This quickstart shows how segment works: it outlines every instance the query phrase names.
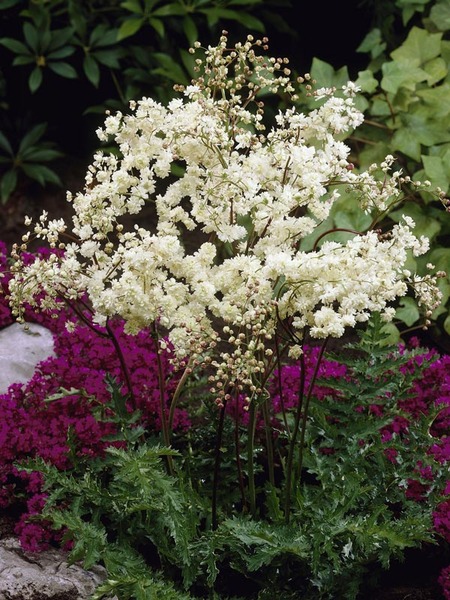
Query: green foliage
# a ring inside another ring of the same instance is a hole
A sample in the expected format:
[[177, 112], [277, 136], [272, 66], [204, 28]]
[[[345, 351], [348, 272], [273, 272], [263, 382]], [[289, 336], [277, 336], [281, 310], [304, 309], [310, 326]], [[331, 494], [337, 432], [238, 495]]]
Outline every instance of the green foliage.
[[[397, 160], [395, 167], [415, 181], [431, 181], [431, 188], [438, 188], [448, 195], [450, 191], [450, 105], [448, 101], [450, 86], [449, 62], [450, 50], [448, 38], [450, 6], [450, 0], [398, 0], [388, 7], [391, 14], [400, 12], [404, 25], [408, 24], [404, 39], [393, 49], [389, 33], [376, 27], [366, 35], [358, 50], [370, 56], [367, 68], [359, 72], [356, 83], [360, 86], [364, 96], [359, 105], [365, 116], [365, 122], [349, 140], [352, 146], [354, 164], [359, 168], [366, 169], [373, 163], [382, 161], [387, 154], [393, 154]], [[425, 190], [405, 186], [407, 201], [380, 222], [380, 227], [392, 220], [398, 222], [402, 214], [410, 215], [416, 223], [415, 235], [429, 237], [435, 252], [446, 250], [450, 233], [450, 218], [438, 198]], [[448, 277], [440, 280], [439, 285], [443, 295], [442, 304], [432, 316], [434, 338], [445, 345], [444, 336], [450, 333], [450, 282]], [[354, 223], [346, 217], [353, 212], [352, 205], [355, 201], [345, 195], [343, 201], [338, 203], [328, 227], [348, 227], [355, 230], [364, 231], [368, 223]], [[319, 85], [342, 85], [343, 69], [336, 73], [331, 66], [315, 59], [310, 70]], [[419, 312], [407, 297], [397, 311], [398, 322], [397, 337], [403, 331], [419, 324]], [[427, 273], [426, 265], [433, 261], [429, 255], [411, 261], [411, 270], [416, 270], [423, 275]], [[440, 263], [442, 270], [449, 271], [450, 261]], [[418, 23], [418, 17], [422, 17], [422, 24]]]
[[[72, 105], [77, 98], [78, 103], [69, 119], [80, 122], [84, 113], [104, 113], [105, 109], [123, 110], [127, 108], [129, 100], [151, 95], [165, 102], [172, 97], [174, 83], [188, 84], [194, 75], [192, 56], [180, 49], [193, 44], [199, 37], [207, 44], [217, 38], [223, 26], [232, 26], [238, 35], [249, 31], [264, 32], [262, 17], [270, 18], [280, 0], [264, 3], [260, 0], [141, 0], [105, 2], [101, 0], [37, 1], [18, 2], [6, 0], [0, 4], [0, 16], [3, 30], [9, 34], [0, 38], [0, 55], [5, 83], [0, 106], [0, 120], [13, 121], [16, 108], [15, 98], [19, 96], [28, 111], [38, 93], [63, 96], [58, 78], [77, 81], [77, 88], [67, 86]], [[17, 174], [14, 169], [3, 174], [2, 197], [5, 202], [16, 186]], [[44, 183], [54, 180], [56, 176], [41, 168], [25, 174]], [[31, 121], [49, 120], [49, 130], [53, 133], [52, 115], [42, 118], [33, 114]], [[10, 153], [2, 134], [2, 149]], [[27, 99], [24, 86], [25, 81], [30, 95]], [[93, 99], [86, 108], [86, 98]], [[275, 22], [284, 22], [274, 15]]]
[[[268, 482], [265, 468], [267, 457], [263, 442], [256, 444], [258, 515], [250, 516], [234, 490], [238, 487], [232, 457], [236, 455], [233, 419], [227, 418], [220, 450], [222, 454], [218, 527], [212, 529], [209, 514], [216, 427], [206, 405], [201, 401], [204, 382], [199, 379], [188, 393], [188, 401], [199, 406], [191, 412], [197, 424], [188, 431], [174, 435], [175, 450], [163, 447], [136, 425], [137, 417], [126, 409], [126, 400], [110, 378], [111, 403], [96, 415], [115, 423], [118, 428], [102, 458], [74, 457], [73, 468], [63, 472], [39, 460], [29, 461], [25, 469], [43, 472], [48, 499], [42, 516], [72, 542], [71, 561], [81, 560], [87, 568], [102, 562], [109, 576], [92, 597], [96, 600], [116, 594], [120, 600], [181, 599], [208, 597], [223, 600], [230, 597], [229, 581], [246, 581], [249, 586], [248, 598], [267, 600], [276, 596], [307, 600], [356, 599], [368, 570], [387, 569], [392, 559], [402, 559], [405, 549], [435, 542], [431, 520], [432, 510], [440, 500], [448, 472], [427, 453], [435, 412], [412, 419], [401, 408], [401, 402], [410, 398], [413, 383], [430, 362], [423, 356], [416, 362], [411, 360], [421, 352], [389, 347], [381, 320], [374, 317], [358, 343], [346, 347], [339, 360], [347, 366], [347, 376], [325, 380], [321, 383], [339, 394], [311, 401], [304, 441], [302, 476], [294, 491], [293, 507], [288, 521], [283, 506], [285, 460], [288, 436], [280, 425], [276, 447], [280, 457], [275, 485]], [[425, 503], [409, 500], [404, 492], [411, 477], [424, 484]], [[383, 440], [382, 431], [396, 418], [409, 418], [408, 428]], [[432, 467], [433, 480], [423, 479], [418, 469], [418, 460], [421, 468]], [[243, 470], [246, 474], [245, 460], [241, 456]]]
[[1, 202], [5, 203], [16, 188], [18, 184], [20, 176], [25, 176], [30, 179], [36, 181], [43, 186], [47, 184], [62, 185], [58, 175], [44, 163], [48, 162], [63, 156], [62, 152], [56, 150], [51, 142], [41, 140], [46, 130], [46, 123], [41, 123], [31, 128], [21, 139], [16, 149], [5, 135], [0, 131], [0, 171], [1, 175], [0, 192]]

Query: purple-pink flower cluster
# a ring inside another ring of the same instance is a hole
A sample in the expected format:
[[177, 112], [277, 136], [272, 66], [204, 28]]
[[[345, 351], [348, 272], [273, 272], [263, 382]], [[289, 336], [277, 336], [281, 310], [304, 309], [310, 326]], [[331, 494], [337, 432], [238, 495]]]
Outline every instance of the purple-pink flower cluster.
[[[2, 418], [0, 422], [0, 508], [5, 508], [21, 501], [26, 506], [16, 528], [25, 549], [35, 551], [48, 545], [51, 535], [43, 524], [34, 522], [28, 518], [39, 511], [42, 506], [41, 479], [37, 473], [28, 474], [17, 469], [15, 463], [33, 457], [40, 457], [61, 469], [66, 469], [80, 456], [100, 456], [109, 442], [104, 440], [115, 431], [115, 424], [94, 417], [110, 398], [105, 378], [108, 373], [120, 383], [123, 394], [129, 393], [123, 367], [112, 339], [94, 332], [91, 327], [76, 319], [72, 312], [63, 305], [58, 313], [51, 315], [27, 311], [26, 320], [40, 323], [50, 329], [54, 336], [54, 355], [38, 365], [32, 378], [27, 384], [12, 384], [7, 393], [0, 395]], [[154, 342], [149, 332], [144, 331], [135, 336], [125, 335], [122, 321], [111, 322], [110, 327], [121, 349], [121, 353], [129, 375], [133, 400], [129, 400], [130, 410], [137, 409], [142, 413], [140, 424], [152, 431], [160, 431], [160, 399], [157, 363]], [[4, 294], [0, 295], [0, 328], [13, 322], [5, 298], [8, 282], [5, 245], [0, 242], [0, 268], [6, 275], [0, 280]], [[167, 356], [161, 355], [164, 373], [168, 380], [165, 399], [167, 405], [176, 377], [170, 382], [171, 369]], [[186, 428], [190, 423], [184, 410], [174, 410], [174, 428]], [[74, 331], [70, 333], [65, 326], [68, 319], [76, 324]]]

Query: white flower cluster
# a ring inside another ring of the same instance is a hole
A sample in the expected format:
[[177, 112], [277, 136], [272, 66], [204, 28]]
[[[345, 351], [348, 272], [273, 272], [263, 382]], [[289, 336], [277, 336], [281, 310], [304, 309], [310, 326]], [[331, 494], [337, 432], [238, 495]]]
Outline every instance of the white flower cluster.
[[[228, 50], [225, 34], [217, 47], [206, 49], [204, 60], [196, 59], [201, 76], [183, 91], [184, 96], [164, 106], [149, 98], [131, 103], [130, 113], [109, 115], [98, 135], [101, 141], [114, 140], [120, 152], [111, 156], [98, 152], [87, 174], [85, 191], [69, 197], [75, 212], [72, 231], [79, 241], [64, 245], [65, 255], [23, 265], [16, 250], [15, 276], [10, 285], [11, 302], [17, 315], [23, 302], [37, 303], [36, 292], [45, 291], [45, 309], [59, 296], [78, 297], [87, 292], [98, 323], [119, 314], [132, 334], [155, 322], [167, 332], [178, 356], [200, 352], [219, 340], [225, 326], [231, 347], [217, 364], [221, 373], [238, 371], [243, 360], [258, 355], [257, 366], [261, 368], [261, 356], [272, 357], [266, 347], [281, 319], [300, 336], [306, 327], [314, 337], [342, 336], [346, 328], [367, 320], [372, 311], [380, 311], [387, 320], [393, 318], [392, 301], [406, 293], [411, 274], [407, 275], [404, 267], [409, 250], [418, 255], [428, 250], [427, 240], [413, 236], [414, 223], [408, 217], [384, 236], [374, 231], [362, 232], [345, 243], [326, 241], [310, 252], [302, 251], [302, 240], [327, 218], [338, 196], [338, 182], [354, 190], [361, 201], [361, 210], [384, 210], [399, 197], [399, 175], [387, 176], [393, 160], [389, 156], [380, 168], [383, 178], [377, 178], [376, 167], [358, 174], [349, 161], [349, 149], [338, 137], [361, 124], [363, 116], [354, 106], [355, 86], [349, 82], [342, 90], [321, 89], [322, 105], [306, 114], [296, 109], [294, 89], [286, 59], [269, 59], [257, 53], [258, 46], [265, 50], [265, 41], [249, 39]], [[278, 114], [273, 125], [266, 128], [260, 90], [282, 91], [293, 96], [294, 105]], [[122, 221], [125, 214], [137, 215], [149, 201], [155, 206], [155, 227], [151, 232], [139, 226], [128, 232]], [[60, 221], [47, 223], [44, 216], [34, 227], [34, 235], [46, 238], [53, 246], [61, 244], [65, 226]], [[431, 278], [419, 285], [422, 303], [426, 297], [437, 303], [436, 282]], [[195, 248], [188, 251], [184, 241], [186, 234]]]

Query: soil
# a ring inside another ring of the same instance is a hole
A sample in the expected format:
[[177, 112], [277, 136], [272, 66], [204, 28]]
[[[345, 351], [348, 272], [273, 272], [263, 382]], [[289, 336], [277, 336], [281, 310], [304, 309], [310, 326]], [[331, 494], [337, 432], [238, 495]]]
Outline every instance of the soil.
[[[24, 222], [25, 215], [37, 219], [44, 209], [48, 213], [50, 218], [63, 218], [69, 224], [73, 213], [71, 205], [66, 201], [66, 189], [74, 193], [83, 188], [87, 163], [78, 158], [72, 158], [55, 166], [63, 182], [63, 188], [49, 187], [45, 189], [34, 183], [24, 183], [19, 187], [6, 204], [0, 206], [0, 238], [10, 250], [13, 243], [20, 243], [22, 235], [27, 231]], [[368, 589], [376, 590], [363, 592], [358, 600], [443, 600], [440, 587], [436, 584], [440, 569], [450, 564], [450, 557], [444, 557], [444, 552], [434, 547], [418, 550], [406, 554], [406, 561], [402, 564], [393, 564], [387, 572], [382, 573], [376, 585], [368, 585]], [[448, 351], [431, 332], [422, 337], [422, 342], [429, 347], [435, 347], [440, 351]], [[0, 516], [0, 538], [11, 531], [12, 521]], [[148, 221], [149, 215], [143, 214], [143, 219]]]

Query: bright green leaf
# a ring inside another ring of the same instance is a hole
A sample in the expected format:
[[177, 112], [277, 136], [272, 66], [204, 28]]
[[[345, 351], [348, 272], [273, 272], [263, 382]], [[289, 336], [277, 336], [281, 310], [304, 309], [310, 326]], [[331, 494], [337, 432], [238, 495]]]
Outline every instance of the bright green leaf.
[[450, 113], [450, 102], [448, 101], [450, 97], [450, 83], [444, 81], [444, 83], [433, 88], [427, 88], [417, 91], [417, 95], [422, 99], [430, 113], [436, 119], [442, 119], [447, 118]]
[[428, 76], [424, 70], [416, 66], [413, 62], [405, 60], [399, 61], [388, 62], [382, 65], [382, 70], [383, 76], [381, 82], [381, 86], [384, 90], [395, 94], [400, 87], [404, 87], [411, 91], [415, 90], [417, 83], [419, 83], [426, 80]]
[[437, 270], [446, 271], [450, 271], [450, 248], [439, 247], [432, 250], [427, 257], [427, 262], [431, 262], [435, 266]]
[[38, 67], [35, 67], [35, 68], [30, 75], [28, 82], [31, 93], [33, 93], [40, 87], [43, 78], [42, 69]]
[[427, 178], [431, 181], [433, 187], [439, 186], [445, 193], [447, 191], [450, 181], [450, 173], [443, 161], [442, 157], [436, 156], [422, 155], [422, 160]]
[[450, 30], [450, 0], [442, 0], [433, 5], [430, 12], [430, 18], [431, 20], [437, 28], [439, 30], [444, 32]]
[[446, 332], [446, 333], [450, 335], [450, 313], [446, 318], [444, 322], [443, 327]]
[[53, 71], [60, 76], [65, 78], [74, 79], [78, 77], [76, 70], [69, 64], [65, 62], [49, 62], [48, 67]]
[[139, 14], [143, 14], [143, 9], [139, 0], [128, 0], [121, 3], [120, 6], [131, 12]]
[[135, 34], [136, 32], [140, 30], [144, 23], [144, 18], [130, 18], [123, 22], [118, 31], [117, 40], [120, 41]]
[[374, 59], [381, 55], [386, 48], [386, 44], [383, 40], [380, 29], [376, 28], [367, 34], [357, 49], [357, 52], [366, 53], [370, 53], [373, 60]]
[[334, 86], [338, 88], [345, 84], [349, 80], [347, 67], [343, 67], [337, 71], [334, 70], [333, 66], [315, 57], [312, 60], [311, 72], [312, 77], [316, 80], [319, 87], [328, 86]]
[[402, 45], [391, 53], [391, 56], [395, 62], [414, 62], [417, 66], [422, 65], [428, 61], [440, 55], [441, 51], [441, 45], [442, 33], [430, 33], [424, 29], [413, 27], [409, 33], [407, 38]]
[[446, 63], [442, 57], [437, 57], [427, 62], [423, 67], [428, 75], [427, 82], [429, 86], [434, 86], [438, 82], [445, 78], [448, 72], [448, 67]]
[[14, 168], [1, 175], [0, 192], [2, 203], [4, 203], [7, 201], [14, 190], [17, 184], [17, 172]]
[[420, 160], [421, 152], [421, 145], [413, 128], [403, 127], [395, 132], [392, 138], [392, 150], [400, 151], [407, 156], [412, 158], [418, 162]]
[[377, 89], [378, 85], [378, 81], [374, 76], [372, 70], [366, 70], [358, 72], [358, 77], [355, 83], [361, 88], [362, 92], [365, 92], [371, 94]]
[[120, 59], [123, 55], [123, 52], [121, 48], [115, 48], [117, 49], [103, 50], [97, 50], [91, 53], [91, 56], [98, 62], [104, 65], [113, 69], [118, 69], [120, 66]]
[[420, 316], [416, 301], [412, 298], [408, 297], [405, 297], [400, 300], [400, 305], [396, 312], [396, 318], [400, 320], [410, 327], [419, 320]]

